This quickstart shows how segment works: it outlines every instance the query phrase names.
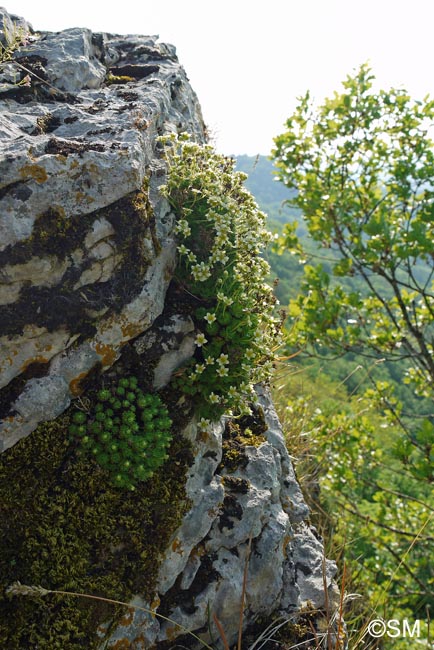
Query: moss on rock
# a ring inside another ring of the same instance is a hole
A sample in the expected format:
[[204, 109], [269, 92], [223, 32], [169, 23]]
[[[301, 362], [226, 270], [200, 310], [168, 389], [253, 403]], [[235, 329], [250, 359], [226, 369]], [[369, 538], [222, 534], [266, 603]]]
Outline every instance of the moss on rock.
[[152, 599], [160, 558], [187, 508], [185, 497], [185, 470], [191, 459], [185, 440], [178, 436], [171, 445], [169, 460], [151, 479], [139, 485], [134, 493], [113, 487], [107, 474], [92, 459], [80, 454], [68, 436], [70, 414], [66, 413], [55, 421], [44, 423], [29, 437], [22, 440], [0, 457], [0, 499], [1, 507], [0, 536], [2, 543], [0, 558], [0, 647], [10, 650], [34, 650], [42, 648], [64, 650], [92, 649], [99, 647], [96, 632], [99, 624], [125, 613], [105, 603], [51, 595], [42, 600], [5, 596], [5, 588], [15, 581], [43, 586], [47, 588], [82, 592], [127, 601], [136, 593]]
[[228, 420], [223, 434], [222, 447], [222, 459], [217, 472], [235, 472], [239, 467], [243, 468], [248, 464], [249, 460], [245, 451], [246, 446], [253, 446], [258, 447], [267, 441], [264, 433], [267, 428], [262, 410], [258, 409], [250, 416], [244, 416], [238, 419]]

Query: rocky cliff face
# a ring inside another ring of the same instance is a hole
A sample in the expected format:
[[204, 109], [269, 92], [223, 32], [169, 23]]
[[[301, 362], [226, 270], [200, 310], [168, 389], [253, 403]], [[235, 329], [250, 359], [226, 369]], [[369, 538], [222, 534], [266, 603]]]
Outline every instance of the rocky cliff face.
[[[190, 630], [210, 644], [218, 645], [218, 618], [230, 644], [236, 640], [245, 574], [244, 629], [251, 629], [280, 615], [290, 621], [290, 638], [299, 643], [309, 636], [308, 617], [317, 623], [326, 608], [330, 619], [335, 595], [334, 564], [324, 559], [322, 543], [308, 523], [308, 510], [295, 477], [280, 426], [267, 391], [259, 387], [255, 415], [235, 423], [226, 417], [203, 432], [198, 426], [193, 404], [172, 390], [170, 378], [195, 352], [196, 327], [186, 298], [172, 280], [177, 261], [174, 230], [175, 214], [158, 189], [165, 179], [166, 169], [157, 135], [188, 131], [197, 142], [205, 142], [205, 130], [198, 102], [172, 46], [158, 43], [157, 36], [119, 36], [72, 29], [59, 33], [33, 33], [27, 22], [0, 10], [4, 62], [0, 66], [0, 352], [0, 498], [6, 523], [0, 569], [3, 588], [16, 581], [122, 599], [155, 613], [131, 608], [123, 618], [108, 608], [51, 601], [23, 601], [18, 597], [5, 599], [0, 637], [7, 648], [149, 648], [182, 635], [184, 647], [193, 641], [185, 632]], [[168, 404], [175, 437], [166, 463], [156, 475], [130, 495], [111, 487], [102, 469], [75, 450], [67, 429], [74, 408], [87, 412], [98, 387], [133, 374], [151, 394], [158, 390]]]

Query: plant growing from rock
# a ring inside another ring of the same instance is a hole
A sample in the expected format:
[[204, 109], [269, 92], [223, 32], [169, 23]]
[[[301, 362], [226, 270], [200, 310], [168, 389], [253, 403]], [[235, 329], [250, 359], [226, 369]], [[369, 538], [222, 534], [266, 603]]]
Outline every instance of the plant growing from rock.
[[190, 142], [186, 135], [163, 138], [169, 171], [167, 183], [161, 190], [172, 206], [177, 217], [175, 231], [179, 238], [177, 278], [188, 292], [198, 300], [194, 316], [197, 328], [195, 357], [177, 380], [179, 389], [195, 398], [197, 411], [202, 418], [202, 425], [228, 411], [240, 414], [250, 413], [249, 403], [255, 400], [253, 385], [268, 380], [272, 371], [274, 355], [279, 339], [280, 321], [274, 315], [275, 299], [272, 290], [266, 283], [270, 265], [261, 257], [261, 250], [269, 243], [271, 235], [265, 228], [265, 214], [260, 211], [253, 197], [243, 186], [246, 176], [234, 170], [234, 160], [218, 155], [211, 146], [203, 146]]
[[78, 409], [73, 415], [69, 431], [71, 435], [79, 439], [82, 450], [92, 455], [100, 466], [110, 474], [113, 484], [118, 487], [134, 490], [137, 483], [151, 478], [154, 472], [168, 457], [167, 448], [172, 438], [171, 431], [171, 422], [166, 408], [157, 394], [143, 394], [135, 377], [120, 379], [117, 385], [99, 390], [96, 403], [88, 414]]
[[[22, 27], [18, 27], [14, 24], [12, 32], [8, 32], [5, 21], [0, 30], [3, 34], [3, 39], [0, 39], [0, 66], [13, 60], [14, 52], [27, 44], [29, 35]], [[27, 85], [26, 86], [31, 85], [30, 75], [28, 73], [25, 77], [16, 83], [17, 86]], [[14, 62], [17, 66], [26, 71], [28, 71], [18, 63]]]

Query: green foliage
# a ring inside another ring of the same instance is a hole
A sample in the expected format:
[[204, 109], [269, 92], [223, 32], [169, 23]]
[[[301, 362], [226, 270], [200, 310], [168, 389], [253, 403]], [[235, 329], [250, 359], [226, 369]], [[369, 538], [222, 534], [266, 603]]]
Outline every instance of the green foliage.
[[106, 604], [50, 595], [43, 598], [7, 598], [5, 588], [16, 581], [63, 590], [79, 591], [129, 602], [133, 595], [139, 593], [152, 602], [161, 554], [188, 508], [185, 496], [185, 472], [192, 459], [188, 443], [180, 436], [173, 440], [170, 450], [175, 462], [168, 462], [155, 473], [151, 481], [139, 482], [135, 491], [116, 489], [110, 475], [99, 466], [91, 455], [78, 453], [69, 433], [72, 414], [71, 410], [54, 421], [41, 424], [36, 431], [0, 455], [0, 499], [2, 515], [0, 519], [0, 647], [9, 650], [76, 650], [101, 648], [102, 640], [96, 632], [100, 624], [123, 616], [125, 611]]
[[[434, 101], [413, 102], [404, 90], [372, 91], [373, 76], [367, 66], [362, 66], [355, 77], [348, 77], [343, 91], [314, 110], [308, 92], [287, 122], [287, 131], [275, 139], [276, 147], [273, 153], [279, 170], [279, 177], [288, 187], [298, 192], [289, 203], [301, 209], [311, 237], [328, 251], [329, 272], [322, 264], [307, 264], [300, 294], [291, 304], [290, 311], [293, 321], [291, 341], [298, 345], [313, 346], [317, 352], [358, 350], [375, 358], [383, 356], [392, 361], [409, 360], [405, 377], [420, 395], [430, 396], [434, 377], [433, 343], [434, 289], [433, 279], [434, 239], [434, 189], [431, 182], [434, 172], [434, 149], [428, 133], [434, 119]], [[294, 229], [290, 226], [280, 243], [299, 254], [300, 248]], [[361, 285], [332, 282], [331, 276], [361, 279]]]
[[[311, 263], [304, 265], [304, 278], [298, 294], [289, 304], [289, 345], [303, 348], [310, 354], [332, 358], [350, 352], [389, 363], [389, 377], [373, 379], [366, 393], [401, 431], [397, 444], [397, 453], [423, 481], [432, 481], [434, 435], [429, 418], [434, 381], [433, 336], [434, 332], [434, 233], [433, 229], [434, 189], [430, 183], [434, 170], [434, 153], [428, 130], [434, 119], [434, 101], [415, 102], [402, 90], [372, 92], [373, 75], [362, 65], [357, 75], [344, 83], [344, 90], [315, 110], [307, 93], [287, 123], [288, 131], [277, 138], [274, 152], [281, 180], [298, 193], [289, 201], [301, 210], [312, 240], [322, 245], [328, 261], [319, 263], [300, 242], [293, 224], [289, 224], [280, 242], [281, 249], [287, 247], [304, 263], [309, 257]], [[397, 392], [390, 381], [393, 375], [397, 384], [407, 384], [421, 399], [417, 403], [401, 386]], [[397, 372], [393, 373], [392, 363], [397, 364]], [[422, 429], [424, 442], [419, 442]]]
[[134, 489], [139, 481], [144, 481], [152, 477], [154, 472], [168, 457], [167, 448], [172, 438], [171, 431], [171, 422], [167, 410], [157, 394], [143, 394], [135, 377], [121, 378], [116, 385], [99, 390], [96, 403], [89, 413], [78, 410], [73, 414], [69, 432], [74, 438], [79, 437], [81, 449], [93, 456], [100, 466], [108, 472], [115, 487]]
[[253, 384], [268, 380], [272, 370], [274, 351], [279, 335], [280, 325], [273, 313], [275, 301], [272, 291], [265, 281], [269, 272], [269, 266], [260, 256], [262, 248], [271, 239], [264, 227], [265, 217], [249, 193], [243, 186], [245, 175], [234, 171], [234, 161], [216, 154], [210, 146], [202, 146], [189, 142], [187, 138], [173, 138], [166, 141], [166, 156], [169, 166], [168, 185], [162, 190], [173, 207], [178, 219], [175, 230], [180, 240], [177, 279], [196, 301], [195, 321], [198, 329], [195, 358], [178, 378], [177, 385], [180, 390], [194, 397], [197, 410], [205, 426], [210, 419], [215, 419], [229, 410], [242, 414], [251, 412], [248, 403], [255, 400]]
[[[284, 376], [274, 388], [273, 396], [282, 423], [286, 431], [290, 453], [297, 458], [296, 469], [314, 516], [314, 522], [330, 546], [326, 554], [346, 563], [345, 592], [359, 594], [361, 598], [351, 601], [351, 607], [344, 616], [351, 631], [350, 647], [358, 647], [356, 640], [364, 624], [373, 618], [420, 620], [426, 619], [426, 607], [434, 607], [434, 575], [431, 561], [434, 529], [432, 486], [413, 472], [411, 463], [403, 464], [397, 454], [396, 433], [386, 418], [376, 408], [370, 397], [350, 396], [342, 383], [334, 382], [315, 367]], [[402, 450], [406, 455], [417, 455], [414, 446], [410, 444]], [[406, 638], [402, 646], [394, 638], [390, 648], [405, 649]], [[422, 623], [422, 639], [427, 631]]]
[[[434, 605], [434, 576], [428, 559], [432, 554], [433, 526], [432, 498], [434, 433], [432, 421], [434, 316], [434, 216], [434, 146], [428, 135], [434, 121], [434, 101], [413, 102], [404, 90], [373, 91], [373, 77], [367, 66], [362, 66], [355, 76], [347, 78], [342, 91], [315, 109], [307, 92], [287, 122], [287, 131], [276, 139], [274, 154], [281, 180], [296, 193], [289, 202], [301, 211], [312, 242], [306, 246], [294, 224], [288, 225], [276, 248], [289, 250], [304, 266], [304, 276], [297, 295], [289, 301], [288, 350], [301, 350], [315, 359], [314, 372], [320, 372], [322, 362], [328, 375], [350, 377], [354, 398], [342, 392], [342, 386], [321, 380], [321, 393], [316, 385], [315, 399], [302, 399], [290, 381], [286, 387], [288, 426], [299, 429], [300, 440], [310, 437], [309, 458], [313, 459], [315, 475], [319, 475], [321, 510], [329, 516], [336, 546], [345, 549], [345, 558], [353, 576], [352, 590], [365, 594], [372, 610], [386, 618], [425, 618], [425, 608]], [[362, 365], [367, 369], [363, 379], [358, 378]], [[309, 390], [313, 381], [304, 383], [303, 391]], [[371, 616], [365, 610], [364, 621]]]

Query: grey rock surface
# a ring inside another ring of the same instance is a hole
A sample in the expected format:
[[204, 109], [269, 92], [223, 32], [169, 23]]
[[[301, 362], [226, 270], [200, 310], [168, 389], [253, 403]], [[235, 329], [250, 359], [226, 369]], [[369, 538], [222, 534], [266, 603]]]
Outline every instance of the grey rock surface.
[[[126, 350], [144, 359], [155, 389], [165, 388], [176, 370], [194, 354], [196, 333], [192, 318], [176, 311], [168, 290], [176, 262], [173, 213], [157, 189], [165, 181], [165, 167], [157, 137], [165, 133], [187, 131], [200, 143], [206, 138], [199, 104], [171, 45], [158, 43], [157, 36], [120, 36], [73, 29], [58, 33], [34, 34], [26, 22], [0, 9], [0, 39], [17, 24], [29, 37], [0, 70], [0, 453], [31, 433], [40, 422], [56, 418], [85, 390], [86, 380], [94, 371], [109, 373]], [[257, 386], [262, 433], [232, 457], [228, 451], [231, 421], [224, 418], [202, 431], [193, 415], [182, 433], [195, 450], [185, 487], [189, 510], [162, 555], [153, 602], [145, 602], [139, 593], [131, 603], [170, 617], [171, 623], [139, 609], [124, 619], [100, 645], [104, 649], [132, 648], [142, 650], [182, 636], [188, 628], [210, 643], [219, 636], [212, 615], [219, 619], [231, 645], [237, 638], [244, 575], [247, 570], [244, 625], [248, 629], [257, 619], [277, 615], [289, 618], [307, 606], [321, 610], [335, 599], [335, 565], [324, 558], [323, 544], [309, 524], [309, 512], [293, 468], [270, 396], [263, 388]], [[30, 74], [31, 86], [15, 83]]]
[[[309, 513], [299, 486], [296, 482], [280, 425], [268, 393], [258, 386], [258, 394], [266, 425], [263, 442], [258, 446], [247, 446], [238, 467], [226, 467], [222, 455], [222, 440], [225, 436], [225, 421], [216, 424], [204, 435], [193, 421], [184, 433], [195, 444], [195, 461], [188, 474], [186, 493], [191, 502], [191, 508], [173, 537], [159, 570], [159, 579], [154, 601], [155, 612], [165, 599], [177, 603], [164, 613], [172, 620], [165, 621], [149, 615], [120, 626], [110, 636], [108, 647], [114, 649], [119, 642], [130, 643], [133, 648], [145, 648], [168, 639], [173, 640], [191, 630], [207, 643], [220, 637], [213, 620], [215, 614], [222, 625], [230, 645], [237, 640], [244, 573], [247, 567], [246, 591], [244, 604], [246, 629], [259, 617], [280, 615], [289, 620], [303, 608], [323, 609], [327, 603], [336, 604], [339, 597], [334, 580], [336, 565], [325, 558], [323, 544], [306, 522]], [[191, 637], [186, 636], [180, 643], [191, 643]], [[148, 609], [152, 603], [142, 603]]]
[[[16, 50], [9, 66], [15, 66], [15, 79], [32, 70], [31, 87], [15, 85], [0, 73], [0, 200], [0, 384], [4, 389], [0, 415], [0, 452], [30, 433], [41, 419], [52, 419], [81, 392], [80, 383], [97, 363], [110, 368], [128, 341], [147, 330], [163, 309], [166, 290], [175, 262], [175, 248], [171, 231], [173, 216], [166, 201], [157, 192], [165, 177], [157, 136], [170, 131], [188, 131], [199, 141], [203, 140], [203, 123], [199, 105], [172, 46], [157, 43], [157, 37], [98, 35], [84, 29], [72, 29], [57, 33], [30, 34], [27, 44]], [[43, 367], [52, 387], [50, 405], [40, 400], [40, 386], [32, 380], [32, 372]], [[27, 22], [2, 12], [6, 29], [28, 29]], [[159, 373], [165, 377], [178, 361], [173, 357], [169, 365], [160, 367]], [[130, 257], [140, 260], [133, 272], [129, 268]], [[192, 349], [188, 344], [180, 358]]]

